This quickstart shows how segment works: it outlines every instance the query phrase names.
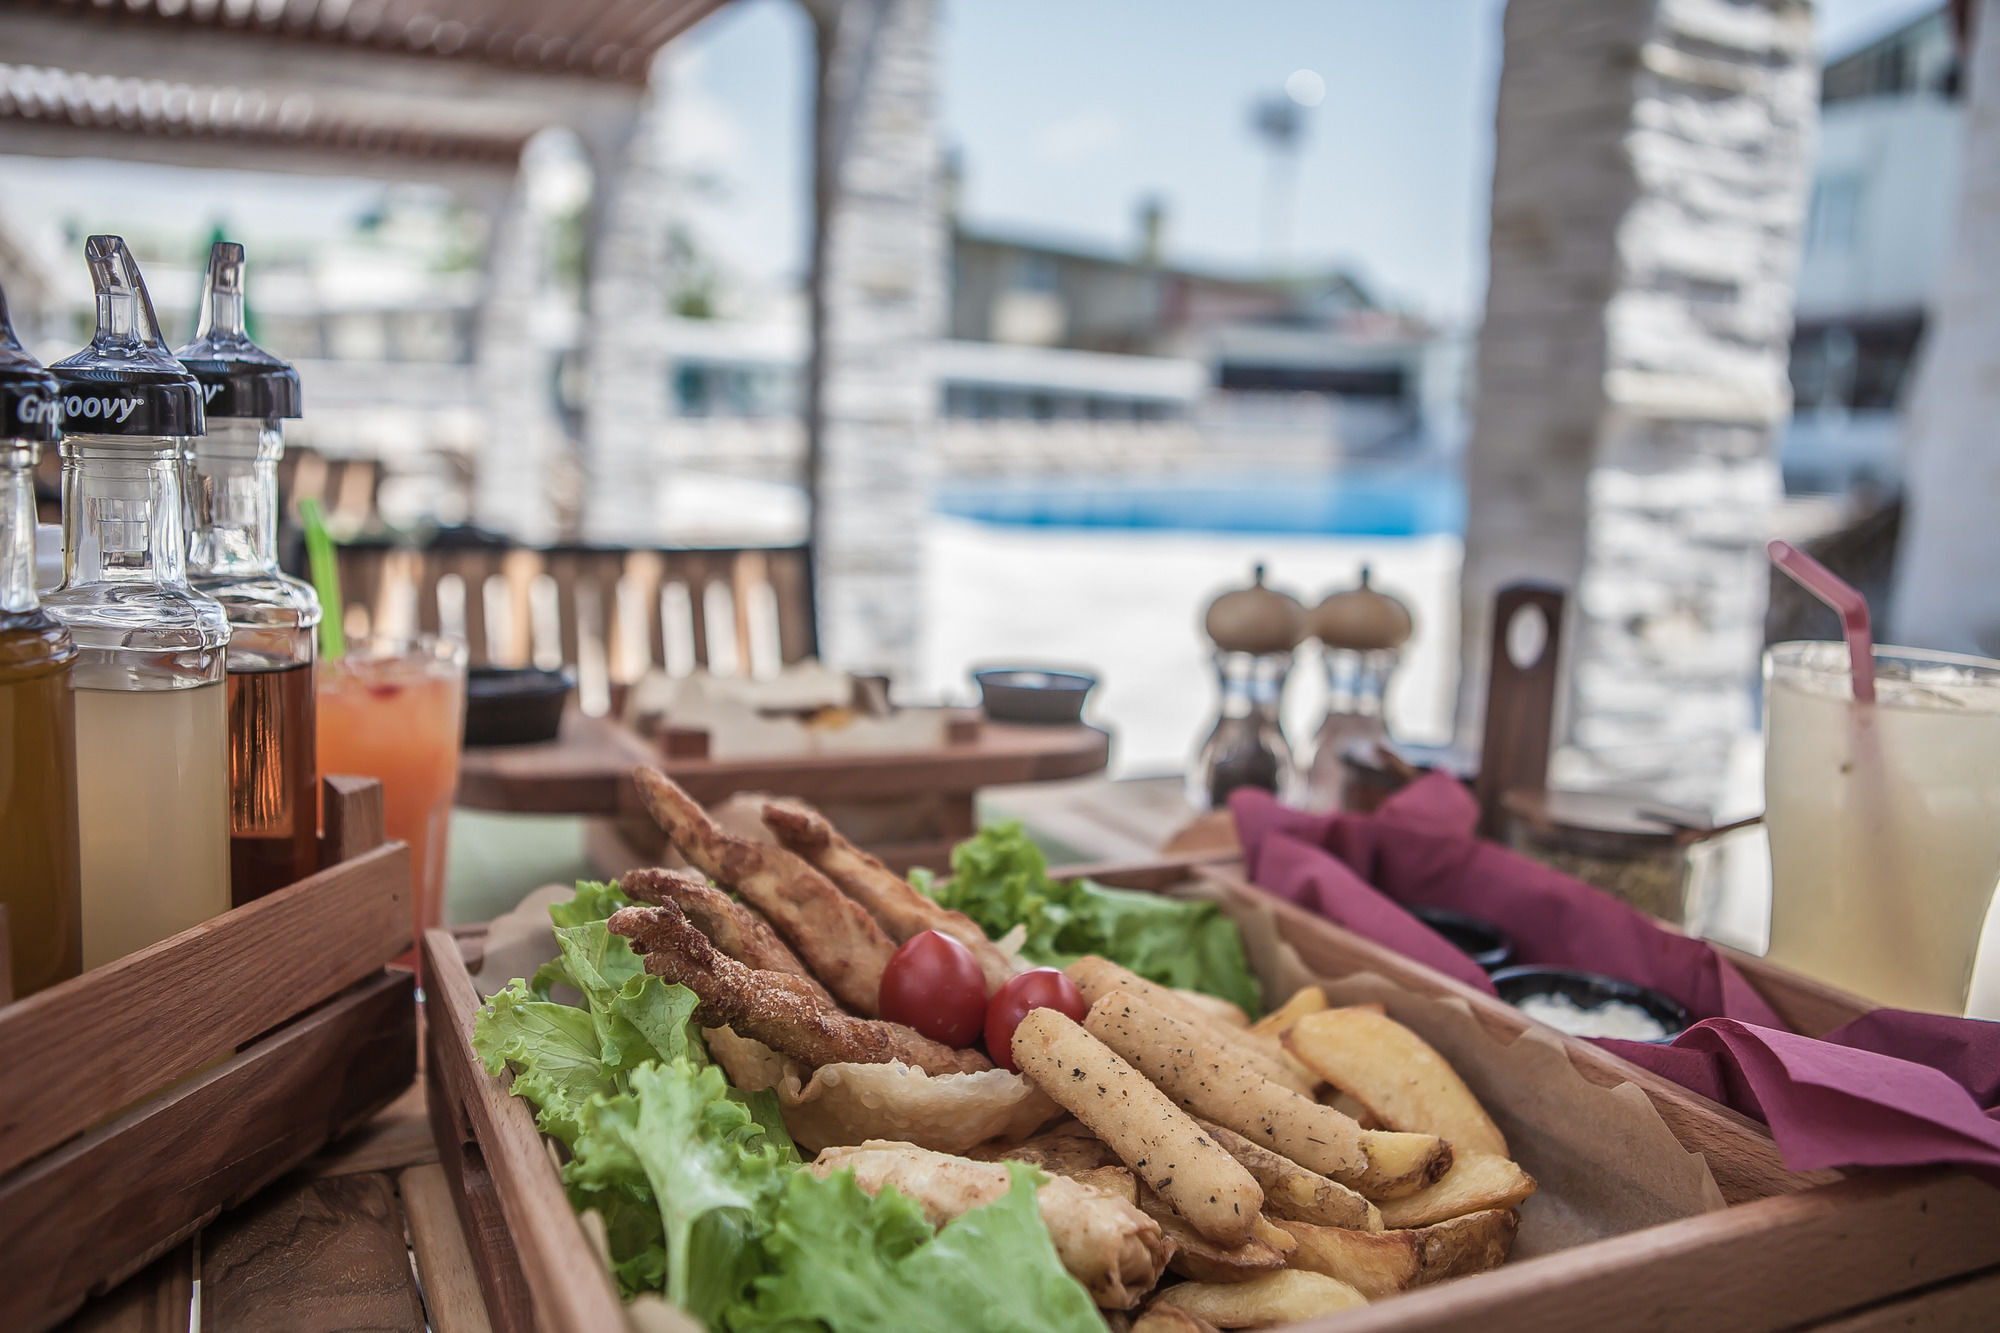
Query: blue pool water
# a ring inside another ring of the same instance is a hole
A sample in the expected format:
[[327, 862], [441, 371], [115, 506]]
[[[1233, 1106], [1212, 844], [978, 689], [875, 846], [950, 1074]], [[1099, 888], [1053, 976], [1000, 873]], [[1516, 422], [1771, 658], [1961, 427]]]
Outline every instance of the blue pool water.
[[1399, 537], [1463, 532], [1465, 505], [1463, 487], [1456, 473], [1438, 469], [1413, 470], [1363, 469], [1316, 476], [1227, 474], [1151, 479], [1122, 478], [1002, 479], [949, 483], [938, 488], [933, 509], [944, 515], [1000, 525], [1084, 529], [1156, 529], [1194, 532]]

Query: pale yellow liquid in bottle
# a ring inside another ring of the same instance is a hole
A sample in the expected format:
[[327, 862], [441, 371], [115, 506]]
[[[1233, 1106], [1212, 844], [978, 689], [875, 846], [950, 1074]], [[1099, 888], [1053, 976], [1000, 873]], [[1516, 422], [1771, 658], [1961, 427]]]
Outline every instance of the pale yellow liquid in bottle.
[[224, 683], [218, 682], [193, 688], [144, 691], [111, 691], [80, 688], [75, 691], [84, 967], [108, 963], [230, 909], [230, 840]]

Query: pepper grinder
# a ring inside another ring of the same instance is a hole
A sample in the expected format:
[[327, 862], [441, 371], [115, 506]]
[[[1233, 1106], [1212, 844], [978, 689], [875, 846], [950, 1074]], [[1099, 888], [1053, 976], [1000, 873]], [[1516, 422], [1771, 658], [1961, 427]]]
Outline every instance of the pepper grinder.
[[1187, 801], [1197, 811], [1223, 807], [1230, 792], [1240, 787], [1259, 788], [1285, 797], [1296, 793], [1298, 767], [1281, 727], [1280, 706], [1295, 647], [1307, 631], [1305, 611], [1295, 598], [1265, 586], [1265, 566], [1257, 564], [1251, 586], [1222, 593], [1209, 605], [1203, 625], [1214, 646], [1213, 660], [1218, 679], [1219, 713], [1188, 776]]
[[1329, 594], [1310, 615], [1311, 632], [1320, 640], [1328, 690], [1327, 711], [1317, 733], [1307, 781], [1309, 809], [1328, 811], [1342, 808], [1347, 771], [1342, 756], [1357, 742], [1378, 742], [1390, 739], [1383, 710], [1387, 686], [1414, 625], [1405, 603], [1372, 587], [1371, 570], [1363, 565], [1358, 586]]

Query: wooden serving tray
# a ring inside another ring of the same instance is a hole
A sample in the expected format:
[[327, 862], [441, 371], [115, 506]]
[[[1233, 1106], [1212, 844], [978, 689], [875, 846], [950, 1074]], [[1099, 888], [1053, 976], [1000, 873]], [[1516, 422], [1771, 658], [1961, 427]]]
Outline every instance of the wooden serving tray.
[[[1683, 1147], [1703, 1153], [1729, 1207], [1505, 1265], [1497, 1270], [1295, 1327], [1315, 1333], [1560, 1333], [1564, 1330], [1841, 1329], [1908, 1327], [1897, 1319], [1954, 1318], [1994, 1295], [2000, 1261], [2000, 1191], [1951, 1169], [1803, 1174], [1786, 1170], [1765, 1127], [1579, 1039], [1554, 1032], [1581, 1076], [1604, 1087], [1630, 1082], [1644, 1092]], [[566, 1198], [528, 1106], [480, 1066], [469, 1045], [479, 1001], [453, 935], [432, 930], [423, 942], [432, 1009], [427, 1063], [433, 1116], [496, 1329], [578, 1333], [622, 1326], [618, 1296]], [[1193, 879], [1277, 913], [1286, 939], [1314, 972], [1329, 978], [1370, 971], [1419, 994], [1461, 998], [1489, 1031], [1507, 1040], [1539, 1025], [1502, 1002], [1246, 884], [1236, 869], [1195, 859], [1075, 871], [1110, 885], [1155, 891]], [[1839, 997], [1761, 965], [1750, 972], [1783, 1013], [1830, 1017]]]
[[0, 1111], [0, 1329], [46, 1330], [345, 1132], [367, 1121], [411, 1084], [415, 1074], [416, 1012], [411, 973], [384, 966], [410, 943], [410, 861], [403, 843], [384, 843], [380, 786], [371, 779], [326, 779], [321, 872], [142, 950], [0, 1009], [0, 1067], [7, 1081]]

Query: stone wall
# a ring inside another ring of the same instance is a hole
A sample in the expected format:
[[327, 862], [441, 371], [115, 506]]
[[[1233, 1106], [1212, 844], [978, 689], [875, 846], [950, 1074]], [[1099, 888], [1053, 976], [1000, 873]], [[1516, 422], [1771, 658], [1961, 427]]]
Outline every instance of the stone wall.
[[809, 5], [820, 47], [820, 97], [816, 135], [818, 222], [814, 292], [818, 335], [809, 391], [808, 452], [815, 486], [815, 573], [822, 657], [843, 668], [882, 670], [907, 681], [918, 667], [922, 580], [922, 528], [928, 509], [937, 393], [923, 353], [944, 327], [946, 247], [935, 117], [935, 17], [933, 0], [814, 0]]
[[1637, 786], [1696, 802], [1710, 797], [1730, 748], [1749, 730], [1764, 597], [1762, 544], [1779, 486], [1773, 448], [1790, 406], [1786, 376], [1791, 300], [1816, 113], [1816, 67], [1809, 7], [1801, 0], [1510, 0], [1498, 107], [1489, 289], [1478, 355], [1463, 603], [1466, 629], [1460, 731], [1477, 736], [1491, 600], [1498, 586], [1524, 577], [1552, 581], [1572, 590], [1568, 683], [1557, 739], [1570, 742], [1564, 777], [1579, 784]]

